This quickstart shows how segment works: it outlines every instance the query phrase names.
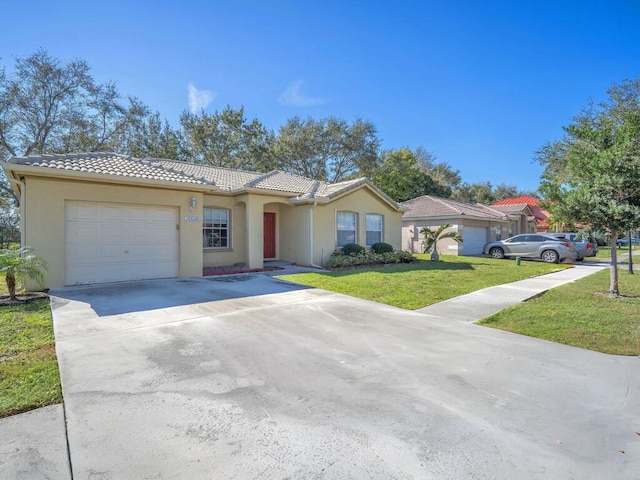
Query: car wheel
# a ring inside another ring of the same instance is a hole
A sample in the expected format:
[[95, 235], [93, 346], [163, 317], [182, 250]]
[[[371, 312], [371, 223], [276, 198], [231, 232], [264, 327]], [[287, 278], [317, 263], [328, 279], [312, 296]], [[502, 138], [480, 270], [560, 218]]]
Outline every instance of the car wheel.
[[582, 258], [578, 258], [575, 260], [580, 262], [584, 260], [584, 257], [580, 257]]
[[489, 255], [494, 258], [497, 259], [503, 259], [505, 255], [503, 249], [502, 249], [498, 247], [494, 247], [489, 250]]
[[559, 258], [560, 258], [558, 253], [552, 250], [547, 250], [543, 252], [542, 252], [541, 256], [542, 260], [548, 263], [559, 263]]

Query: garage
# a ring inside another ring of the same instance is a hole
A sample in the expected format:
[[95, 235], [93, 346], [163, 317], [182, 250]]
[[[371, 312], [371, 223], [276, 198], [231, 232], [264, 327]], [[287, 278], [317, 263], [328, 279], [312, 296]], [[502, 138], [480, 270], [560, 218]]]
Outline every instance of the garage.
[[482, 254], [483, 248], [487, 241], [487, 227], [467, 226], [463, 226], [462, 232], [463, 242], [462, 246], [464, 255], [477, 255]]
[[68, 201], [65, 205], [65, 253], [66, 285], [86, 284], [173, 277], [178, 276], [178, 213], [176, 208], [160, 206]]

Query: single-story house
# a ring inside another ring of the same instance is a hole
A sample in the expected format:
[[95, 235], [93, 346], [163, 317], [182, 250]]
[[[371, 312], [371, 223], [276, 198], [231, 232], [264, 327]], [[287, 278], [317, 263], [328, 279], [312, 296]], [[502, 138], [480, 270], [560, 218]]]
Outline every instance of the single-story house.
[[413, 253], [419, 253], [423, 251], [424, 237], [420, 235], [420, 230], [424, 227], [435, 229], [445, 224], [451, 224], [451, 229], [462, 236], [463, 242], [459, 244], [451, 239], [444, 239], [438, 242], [438, 251], [444, 254], [455, 255], [473, 255], [482, 254], [483, 246], [490, 241], [504, 239], [516, 234], [522, 233], [522, 228], [526, 228], [526, 218], [530, 211], [510, 214], [485, 205], [426, 195], [401, 203], [406, 209], [402, 217], [402, 248]]
[[523, 211], [525, 206], [531, 212], [528, 217], [529, 226], [526, 230], [518, 233], [544, 233], [549, 232], [550, 228], [548, 221], [551, 213], [539, 207], [539, 199], [529, 195], [523, 195], [517, 197], [505, 198], [493, 203], [491, 207], [510, 214], [517, 214]]
[[278, 171], [264, 174], [154, 158], [141, 159], [112, 153], [84, 153], [13, 157], [3, 164], [6, 175], [20, 202], [22, 245], [31, 246], [48, 264], [45, 287], [157, 278], [202, 276], [204, 267], [242, 264], [251, 269], [262, 268], [265, 259], [281, 260], [309, 266], [324, 266], [333, 251], [351, 241], [366, 246], [383, 241], [397, 249], [401, 247], [402, 208], [364, 177], [332, 184]]

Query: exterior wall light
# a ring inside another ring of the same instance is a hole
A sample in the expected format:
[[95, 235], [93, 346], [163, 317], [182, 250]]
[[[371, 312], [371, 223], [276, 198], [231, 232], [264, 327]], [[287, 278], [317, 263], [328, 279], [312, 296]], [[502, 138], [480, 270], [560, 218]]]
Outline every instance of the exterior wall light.
[[194, 211], [196, 207], [197, 200], [195, 196], [192, 196], [190, 200], [190, 211]]

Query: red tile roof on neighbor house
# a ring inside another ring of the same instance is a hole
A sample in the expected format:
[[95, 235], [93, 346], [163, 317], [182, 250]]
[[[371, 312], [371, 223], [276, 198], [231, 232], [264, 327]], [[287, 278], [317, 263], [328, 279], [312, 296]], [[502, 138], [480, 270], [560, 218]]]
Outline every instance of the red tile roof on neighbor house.
[[536, 220], [536, 224], [540, 227], [547, 227], [548, 225], [546, 221], [550, 214], [538, 206], [540, 200], [536, 197], [525, 195], [516, 197], [506, 198], [493, 203], [492, 206], [521, 206], [523, 203], [529, 206]]

